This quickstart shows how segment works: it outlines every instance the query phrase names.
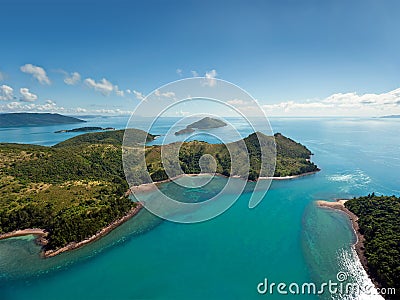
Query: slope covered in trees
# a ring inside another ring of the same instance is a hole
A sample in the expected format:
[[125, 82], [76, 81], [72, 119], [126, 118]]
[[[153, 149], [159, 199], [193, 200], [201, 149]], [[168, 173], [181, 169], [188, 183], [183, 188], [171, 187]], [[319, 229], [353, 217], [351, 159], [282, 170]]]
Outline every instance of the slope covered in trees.
[[368, 269], [383, 287], [390, 288], [396, 288], [396, 292], [400, 291], [400, 198], [393, 196], [376, 196], [374, 194], [363, 197], [355, 198], [346, 202], [344, 206], [358, 216], [358, 221], [360, 233], [364, 236], [365, 240], [364, 244], [365, 250], [365, 256], [367, 260]]
[[[129, 153], [127, 167], [132, 169], [130, 181], [136, 184], [147, 183], [146, 168], [155, 182], [165, 179], [165, 170], [160, 158], [161, 146], [149, 146], [145, 148], [140, 144], [146, 139], [153, 140], [155, 136], [139, 130], [129, 128], [130, 146], [122, 148], [124, 130], [90, 133], [80, 135], [50, 147], [15, 144], [0, 144], [0, 233], [29, 228], [42, 228], [49, 232], [46, 250], [59, 248], [73, 241], [77, 242], [91, 236], [110, 223], [126, 214], [135, 204], [125, 195], [128, 188], [121, 159], [123, 151]], [[203, 154], [210, 154], [216, 160], [216, 171], [221, 174], [245, 176], [243, 170], [246, 166], [240, 164], [231, 170], [230, 156], [226, 145], [194, 141], [182, 144], [179, 153], [179, 163], [184, 173], [197, 173], [201, 171], [199, 161]], [[280, 176], [298, 174], [318, 169], [315, 165], [307, 160], [311, 153], [303, 146], [277, 133], [275, 139], [277, 146], [277, 171]], [[274, 155], [274, 138], [259, 133], [248, 136], [242, 143], [237, 142], [230, 144], [237, 158], [247, 156], [246, 146], [249, 154], [251, 168], [249, 179], [255, 179], [260, 175], [261, 153], [267, 153], [270, 159]], [[271, 161], [267, 160], [266, 168], [273, 168]], [[146, 162], [141, 161], [139, 155], [145, 155]], [[172, 145], [165, 145], [166, 149]]]

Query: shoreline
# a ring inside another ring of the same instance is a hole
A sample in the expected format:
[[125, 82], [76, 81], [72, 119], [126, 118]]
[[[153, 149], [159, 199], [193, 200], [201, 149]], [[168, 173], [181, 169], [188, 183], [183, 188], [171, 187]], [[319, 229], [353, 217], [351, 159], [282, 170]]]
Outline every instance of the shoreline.
[[[43, 248], [40, 254], [42, 258], [49, 258], [65, 252], [77, 249], [97, 240], [103, 237], [122, 224], [133, 217], [141, 210], [143, 206], [140, 202], [135, 202], [138, 204], [129, 210], [127, 214], [120, 218], [115, 220], [105, 227], [100, 230], [95, 234], [90, 237], [83, 240], [79, 242], [72, 242], [63, 247], [57, 249], [44, 251]], [[48, 232], [43, 229], [37, 228], [28, 228], [30, 229], [16, 230], [11, 232], [0, 234], [0, 240], [9, 238], [22, 236], [29, 235], [34, 235], [38, 237], [35, 240], [36, 243], [44, 247], [48, 242], [47, 238]]]
[[102, 229], [92, 236], [86, 239], [79, 242], [72, 242], [61, 248], [53, 250], [42, 251], [41, 255], [44, 258], [48, 258], [53, 257], [64, 252], [65, 252], [77, 249], [85, 245], [95, 241], [106, 235], [123, 223], [130, 219], [134, 216], [141, 210], [143, 206], [140, 202], [136, 202], [137, 204], [135, 207], [131, 208], [129, 212], [121, 218], [114, 221], [107, 226]]
[[[234, 178], [243, 179], [237, 175], [227, 176], [217, 173], [200, 173], [198, 174], [183, 174], [170, 178], [160, 181], [153, 182], [149, 183], [145, 183], [131, 187], [126, 193], [126, 195], [131, 195], [135, 193], [139, 193], [148, 192], [154, 190], [158, 184], [167, 183], [180, 178], [184, 176], [194, 177], [199, 176], [219, 176], [227, 178], [232, 177], [230, 178]], [[321, 171], [319, 168], [318, 170], [295, 175], [279, 177], [259, 177], [255, 182], [259, 180], [291, 180], [315, 174]], [[252, 182], [249, 179], [245, 181]]]
[[320, 200], [315, 201], [316, 205], [319, 207], [341, 211], [347, 215], [351, 222], [353, 231], [354, 231], [356, 238], [356, 242], [351, 246], [353, 246], [362, 265], [368, 276], [376, 288], [380, 288], [381, 284], [372, 276], [370, 272], [367, 264], [367, 260], [365, 256], [365, 251], [364, 243], [365, 239], [363, 235], [359, 232], [358, 217], [352, 212], [343, 205], [350, 199], [338, 199], [334, 202], [330, 201]]
[[0, 240], [6, 239], [8, 238], [24, 236], [29, 235], [34, 235], [38, 237], [39, 238], [43, 238], [47, 236], [48, 232], [45, 231], [45, 230], [38, 228], [28, 228], [30, 229], [16, 230], [11, 232], [0, 234]]

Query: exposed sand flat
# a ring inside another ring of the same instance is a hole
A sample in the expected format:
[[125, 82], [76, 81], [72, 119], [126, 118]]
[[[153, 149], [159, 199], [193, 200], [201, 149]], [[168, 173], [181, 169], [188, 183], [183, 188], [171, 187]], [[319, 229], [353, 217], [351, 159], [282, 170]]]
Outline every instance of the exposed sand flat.
[[14, 237], [22, 236], [27, 235], [36, 235], [42, 237], [46, 236], [48, 234], [43, 229], [33, 228], [32, 229], [28, 229], [18, 230], [15, 231], [2, 234], [0, 234], [0, 240], [3, 239]]

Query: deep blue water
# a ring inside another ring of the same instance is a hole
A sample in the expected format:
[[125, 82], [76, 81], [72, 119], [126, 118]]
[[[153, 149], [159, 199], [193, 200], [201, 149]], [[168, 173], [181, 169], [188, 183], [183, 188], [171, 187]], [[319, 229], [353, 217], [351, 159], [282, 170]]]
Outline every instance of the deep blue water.
[[[314, 153], [313, 161], [323, 170], [315, 175], [293, 180], [274, 182], [263, 201], [254, 209], [248, 209], [249, 193], [243, 193], [235, 204], [225, 213], [210, 221], [194, 224], [179, 224], [160, 220], [144, 210], [101, 240], [78, 250], [45, 260], [38, 258], [39, 247], [34, 244], [31, 237], [17, 238], [0, 241], [0, 299], [99, 299], [253, 299], [292, 297], [277, 294], [259, 295], [256, 290], [257, 284], [265, 278], [275, 282], [322, 282], [335, 279], [338, 272], [342, 271], [349, 275], [349, 280], [364, 283], [368, 280], [351, 247], [355, 239], [347, 217], [338, 212], [315, 207], [314, 201], [320, 199], [330, 200], [363, 195], [370, 193], [400, 195], [400, 179], [398, 172], [400, 165], [400, 121], [395, 119], [317, 118], [270, 118], [272, 129], [306, 145]], [[52, 145], [76, 134], [68, 133], [54, 134], [54, 130], [75, 128], [82, 125], [70, 125], [0, 129], [0, 141]], [[84, 126], [110, 126], [123, 129], [127, 121], [126, 117], [91, 118]], [[162, 119], [150, 132], [154, 134], [165, 134], [174, 119]], [[240, 125], [239, 130], [244, 136], [252, 131], [237, 120], [230, 120]], [[206, 194], [204, 190], [193, 190], [193, 196], [200, 197]], [[318, 298], [313, 295], [299, 295], [298, 298]], [[163, 189], [170, 189], [172, 183], [165, 183]], [[209, 136], [203, 135], [195, 138], [208, 140]], [[321, 298], [330, 299], [331, 295], [325, 293]], [[221, 183], [226, 179], [219, 177], [215, 179]], [[142, 127], [139, 119], [136, 128]]]

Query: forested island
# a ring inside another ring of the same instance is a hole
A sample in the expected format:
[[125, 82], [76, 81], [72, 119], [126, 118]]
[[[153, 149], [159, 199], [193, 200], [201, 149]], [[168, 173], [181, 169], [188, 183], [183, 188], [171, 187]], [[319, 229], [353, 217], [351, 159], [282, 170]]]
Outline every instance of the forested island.
[[81, 123], [86, 121], [73, 117], [61, 115], [56, 113], [5, 113], [0, 115], [0, 127], [8, 127], [31, 126], [38, 126], [51, 125], [62, 124]]
[[[384, 288], [395, 288], [397, 293], [400, 291], [400, 198], [393, 196], [377, 196], [373, 193], [367, 196], [356, 198], [346, 201], [344, 205], [348, 209], [358, 217], [359, 232], [363, 235], [364, 239], [363, 243], [364, 248], [363, 251], [367, 262], [366, 265], [367, 272]], [[392, 299], [390, 295], [386, 295], [388, 299]], [[392, 295], [393, 299], [398, 296]]]
[[80, 132], [88, 132], [92, 131], [109, 130], [114, 130], [116, 129], [112, 127], [108, 127], [102, 128], [104, 127], [91, 126], [87, 126], [85, 127], [81, 127], [68, 130], [59, 130], [54, 132], [57, 133], [63, 133]]
[[[46, 251], [51, 251], [91, 237], [106, 227], [135, 211], [136, 203], [130, 200], [127, 193], [128, 189], [122, 163], [122, 152], [134, 149], [138, 153], [146, 150], [146, 161], [144, 166], [132, 159], [132, 167], [134, 178], [129, 178], [137, 185], [148, 182], [143, 174], [147, 169], [154, 181], [164, 180], [166, 175], [160, 160], [161, 147], [169, 147], [169, 145], [143, 147], [142, 142], [154, 140], [155, 136], [137, 129], [127, 129], [130, 137], [129, 149], [122, 146], [125, 131], [121, 130], [90, 133], [82, 134], [51, 147], [33, 145], [0, 143], [0, 234], [31, 228], [40, 228], [48, 232], [42, 247]], [[260, 171], [261, 162], [260, 155], [262, 151], [273, 151], [276, 142], [277, 163], [274, 175], [278, 177], [302, 174], [317, 171], [317, 166], [309, 161], [311, 153], [306, 147], [280, 134], [270, 137], [257, 132], [244, 139], [247, 150], [243, 155], [249, 155], [251, 171], [245, 179], [254, 180], [263, 175]], [[199, 160], [202, 155], [208, 153], [213, 156], [217, 164], [217, 173], [229, 176], [244, 176], [241, 170], [230, 170], [230, 158], [225, 145], [209, 144], [205, 142], [194, 141], [183, 143], [179, 154], [179, 161], [184, 172], [188, 174], [200, 174]], [[238, 146], [237, 151], [245, 151]]]
[[190, 124], [183, 129], [176, 132], [175, 131], [175, 135], [189, 134], [195, 131], [195, 129], [205, 130], [214, 128], [218, 128], [222, 127], [227, 126], [227, 124], [221, 120], [209, 117], [204, 117], [202, 119]]

